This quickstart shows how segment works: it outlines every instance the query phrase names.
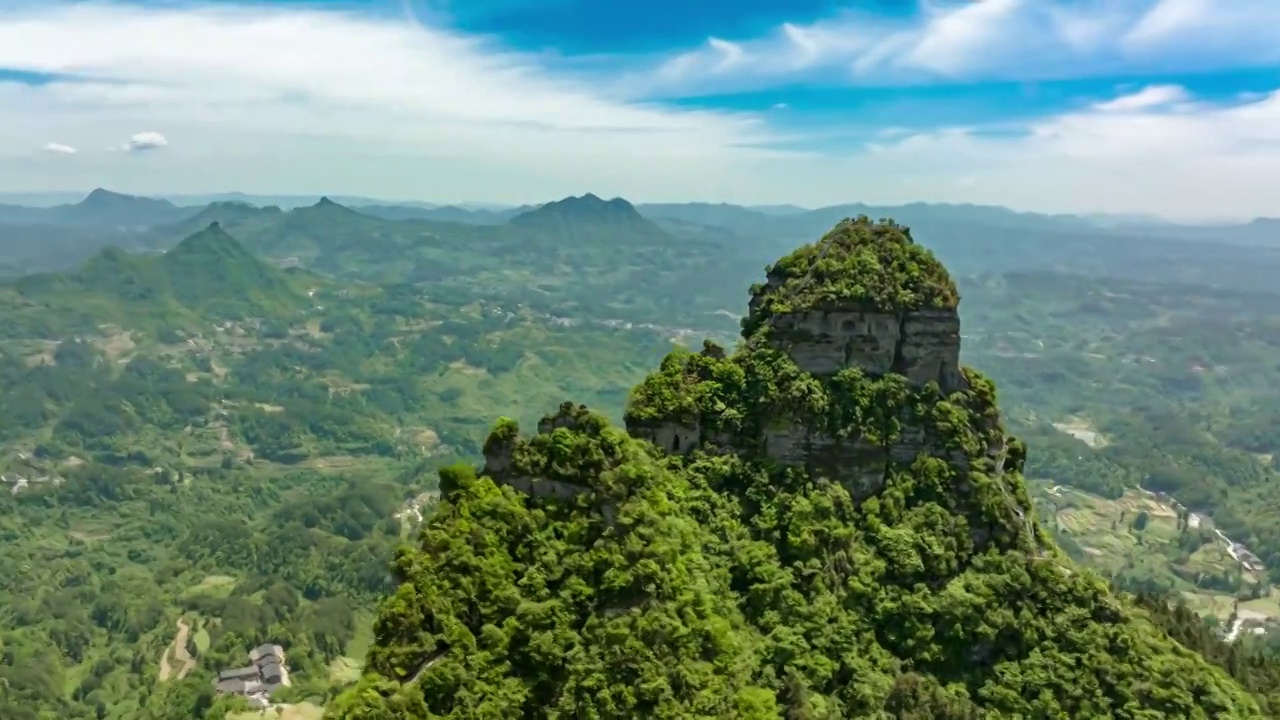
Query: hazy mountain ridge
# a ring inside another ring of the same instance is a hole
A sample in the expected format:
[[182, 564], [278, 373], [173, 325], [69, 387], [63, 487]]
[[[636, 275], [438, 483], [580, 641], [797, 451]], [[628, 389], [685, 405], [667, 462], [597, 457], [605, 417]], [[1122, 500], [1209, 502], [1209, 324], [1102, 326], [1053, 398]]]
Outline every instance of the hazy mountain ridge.
[[[869, 216], [920, 217], [924, 213], [942, 214], [951, 221], [1034, 227], [1057, 223], [1059, 228], [1129, 231], [1144, 230], [1178, 233], [1251, 231], [1280, 222], [1274, 218], [1262, 217], [1236, 223], [1220, 222], [1182, 223], [1140, 214], [1080, 214], [1019, 211], [999, 206], [958, 203], [933, 203], [917, 202], [895, 205], [879, 205], [856, 202], [809, 208], [792, 205], [747, 206], [730, 203], [686, 202], [682, 203], [633, 203], [641, 214], [652, 219], [667, 219], [741, 229], [762, 221], [770, 225], [799, 221], [816, 223], [864, 214]], [[115, 213], [129, 224], [150, 224], [142, 221], [156, 215], [194, 213], [190, 209], [227, 202], [261, 207], [276, 206], [289, 210], [316, 204], [323, 196], [291, 195], [258, 195], [234, 192], [205, 195], [175, 195], [159, 197], [129, 195], [98, 188], [77, 202], [28, 204], [42, 198], [49, 200], [67, 198], [72, 193], [28, 194], [0, 194], [0, 223], [97, 222], [107, 213]], [[385, 219], [417, 219], [494, 224], [538, 208], [547, 203], [520, 206], [482, 203], [445, 204], [425, 202], [393, 201], [357, 196], [330, 195], [327, 199]]]
[[[322, 281], [275, 268], [254, 255], [215, 222], [161, 254], [134, 255], [110, 246], [89, 258], [81, 267], [72, 272], [25, 275], [0, 287], [11, 292], [0, 307], [10, 320], [5, 336], [60, 338], [68, 332], [92, 333], [102, 324], [144, 328], [171, 325], [180, 318], [193, 328], [207, 321], [295, 314], [309, 305], [305, 287]], [[39, 324], [47, 321], [49, 313], [62, 314], [72, 325], [51, 325], [41, 332]]]
[[[1142, 281], [1187, 281], [1272, 293], [1276, 287], [1268, 263], [1257, 263], [1258, 253], [1278, 251], [1222, 241], [1217, 233], [1201, 239], [1100, 230], [1084, 220], [1015, 213], [1006, 209], [922, 204], [880, 209], [854, 205], [779, 215], [723, 204], [695, 203], [649, 207], [588, 195], [552, 202], [505, 217], [493, 211], [481, 221], [458, 222], [416, 218], [389, 220], [327, 198], [290, 210], [231, 201], [184, 209], [180, 220], [133, 231], [103, 225], [1, 225], [0, 270], [12, 275], [41, 270], [70, 270], [108, 244], [134, 251], [163, 250], [215, 221], [253, 251], [279, 263], [298, 264], [331, 276], [376, 282], [419, 284], [441, 293], [534, 305], [549, 313], [589, 314], [628, 320], [659, 321], [654, 317], [637, 318], [631, 309], [668, 298], [661, 320], [665, 325], [719, 325], [758, 269], [796, 243], [820, 233], [849, 213], [892, 214], [937, 252], [958, 276], [1039, 270], [1113, 276]], [[643, 277], [659, 283], [646, 298], [631, 296], [633, 280]]]
[[141, 229], [182, 219], [195, 213], [198, 209], [179, 207], [166, 200], [116, 193], [98, 187], [78, 203], [57, 205], [48, 208], [12, 206], [0, 206], [0, 222], [11, 224], [99, 226]]

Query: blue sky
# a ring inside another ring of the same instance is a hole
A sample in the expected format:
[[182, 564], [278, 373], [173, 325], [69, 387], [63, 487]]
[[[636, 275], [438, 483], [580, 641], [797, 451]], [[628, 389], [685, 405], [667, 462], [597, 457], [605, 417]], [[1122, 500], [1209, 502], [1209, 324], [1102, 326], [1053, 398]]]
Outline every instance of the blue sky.
[[977, 202], [1048, 211], [1142, 212], [1185, 218], [1280, 216], [1280, 1], [1260, 0], [417, 0], [240, 2], [0, 0], [0, 187], [0, 191], [86, 190], [98, 186], [139, 193], [245, 192], [359, 194], [395, 199], [526, 202], [591, 191], [641, 201], [700, 200], [817, 205], [845, 202]]

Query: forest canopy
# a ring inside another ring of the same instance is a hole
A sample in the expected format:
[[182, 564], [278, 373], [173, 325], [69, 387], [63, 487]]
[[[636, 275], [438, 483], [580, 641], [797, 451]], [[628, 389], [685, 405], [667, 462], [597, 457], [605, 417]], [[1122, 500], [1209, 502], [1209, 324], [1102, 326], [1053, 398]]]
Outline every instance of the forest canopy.
[[[634, 391], [628, 415], [634, 438], [583, 407], [565, 403], [526, 437], [508, 420], [499, 421], [486, 444], [486, 468], [459, 466], [441, 472], [442, 504], [421, 531], [420, 546], [397, 555], [397, 590], [381, 605], [365, 677], [330, 707], [332, 718], [525, 717], [721, 717], [725, 718], [984, 717], [1250, 718], [1263, 716], [1258, 699], [1222, 669], [1180, 646], [1149, 614], [1065, 557], [1034, 518], [1021, 476], [1027, 450], [1000, 427], [993, 383], [966, 368], [964, 387], [951, 392], [850, 366], [825, 377], [800, 371], [784, 351], [745, 344], [732, 354], [709, 344], [698, 355], [677, 351]], [[859, 220], [843, 225], [800, 255], [820, 254], [834, 243], [823, 281], [834, 288], [889, 288], [898, 299], [876, 308], [906, 314], [927, 304], [954, 308], [954, 295], [913, 291], [919, 278], [946, 279], [945, 269], [898, 262], [886, 247], [911, 248], [896, 225]], [[843, 291], [827, 297], [791, 293], [787, 312], [822, 312], [826, 303], [863, 299]], [[803, 438], [801, 456], [778, 452], [779, 437]], [[663, 431], [687, 438], [675, 448], [649, 442]], [[832, 465], [812, 450], [820, 446], [849, 460]]]

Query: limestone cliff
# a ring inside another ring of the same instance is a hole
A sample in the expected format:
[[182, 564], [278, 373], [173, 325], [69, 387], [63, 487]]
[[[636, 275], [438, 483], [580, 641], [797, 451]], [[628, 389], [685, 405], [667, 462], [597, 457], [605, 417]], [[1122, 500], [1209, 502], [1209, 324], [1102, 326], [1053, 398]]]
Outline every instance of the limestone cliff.
[[958, 294], [946, 270], [929, 252], [914, 243], [906, 229], [891, 222], [871, 223], [865, 218], [843, 221], [817, 243], [800, 249], [769, 268], [766, 284], [753, 286], [749, 313], [742, 323], [747, 341], [762, 341], [787, 353], [802, 372], [826, 376], [854, 366], [875, 377], [897, 372], [918, 387], [935, 381], [945, 394], [965, 388], [959, 362]]

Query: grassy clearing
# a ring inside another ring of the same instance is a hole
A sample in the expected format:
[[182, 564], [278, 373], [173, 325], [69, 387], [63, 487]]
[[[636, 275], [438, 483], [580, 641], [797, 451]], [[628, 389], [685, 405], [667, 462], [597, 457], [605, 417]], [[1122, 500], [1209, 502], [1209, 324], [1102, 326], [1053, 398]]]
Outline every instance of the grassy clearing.
[[1107, 445], [1107, 439], [1100, 434], [1087, 418], [1071, 417], [1063, 421], [1053, 423], [1054, 428], [1080, 440], [1093, 448], [1100, 448]]
[[1280, 595], [1273, 591], [1270, 595], [1261, 598], [1240, 603], [1239, 607], [1242, 612], [1247, 611], [1268, 617], [1280, 617]]
[[372, 615], [362, 613], [357, 619], [357, 633], [348, 644], [345, 655], [334, 660], [330, 665], [330, 680], [337, 684], [344, 685], [356, 682], [362, 673], [364, 658], [373, 642], [372, 621]]
[[334, 658], [329, 667], [329, 677], [332, 682], [338, 685], [347, 685], [356, 682], [360, 677], [363, 663], [359, 660], [345, 656]]
[[197, 650], [198, 654], [202, 655], [208, 651], [211, 645], [211, 638], [207, 629], [201, 626], [193, 636], [193, 641]]
[[194, 595], [198, 594], [224, 598], [228, 596], [238, 581], [235, 577], [223, 575], [212, 575], [204, 577], [199, 583], [192, 586], [186, 591], [186, 595]]

